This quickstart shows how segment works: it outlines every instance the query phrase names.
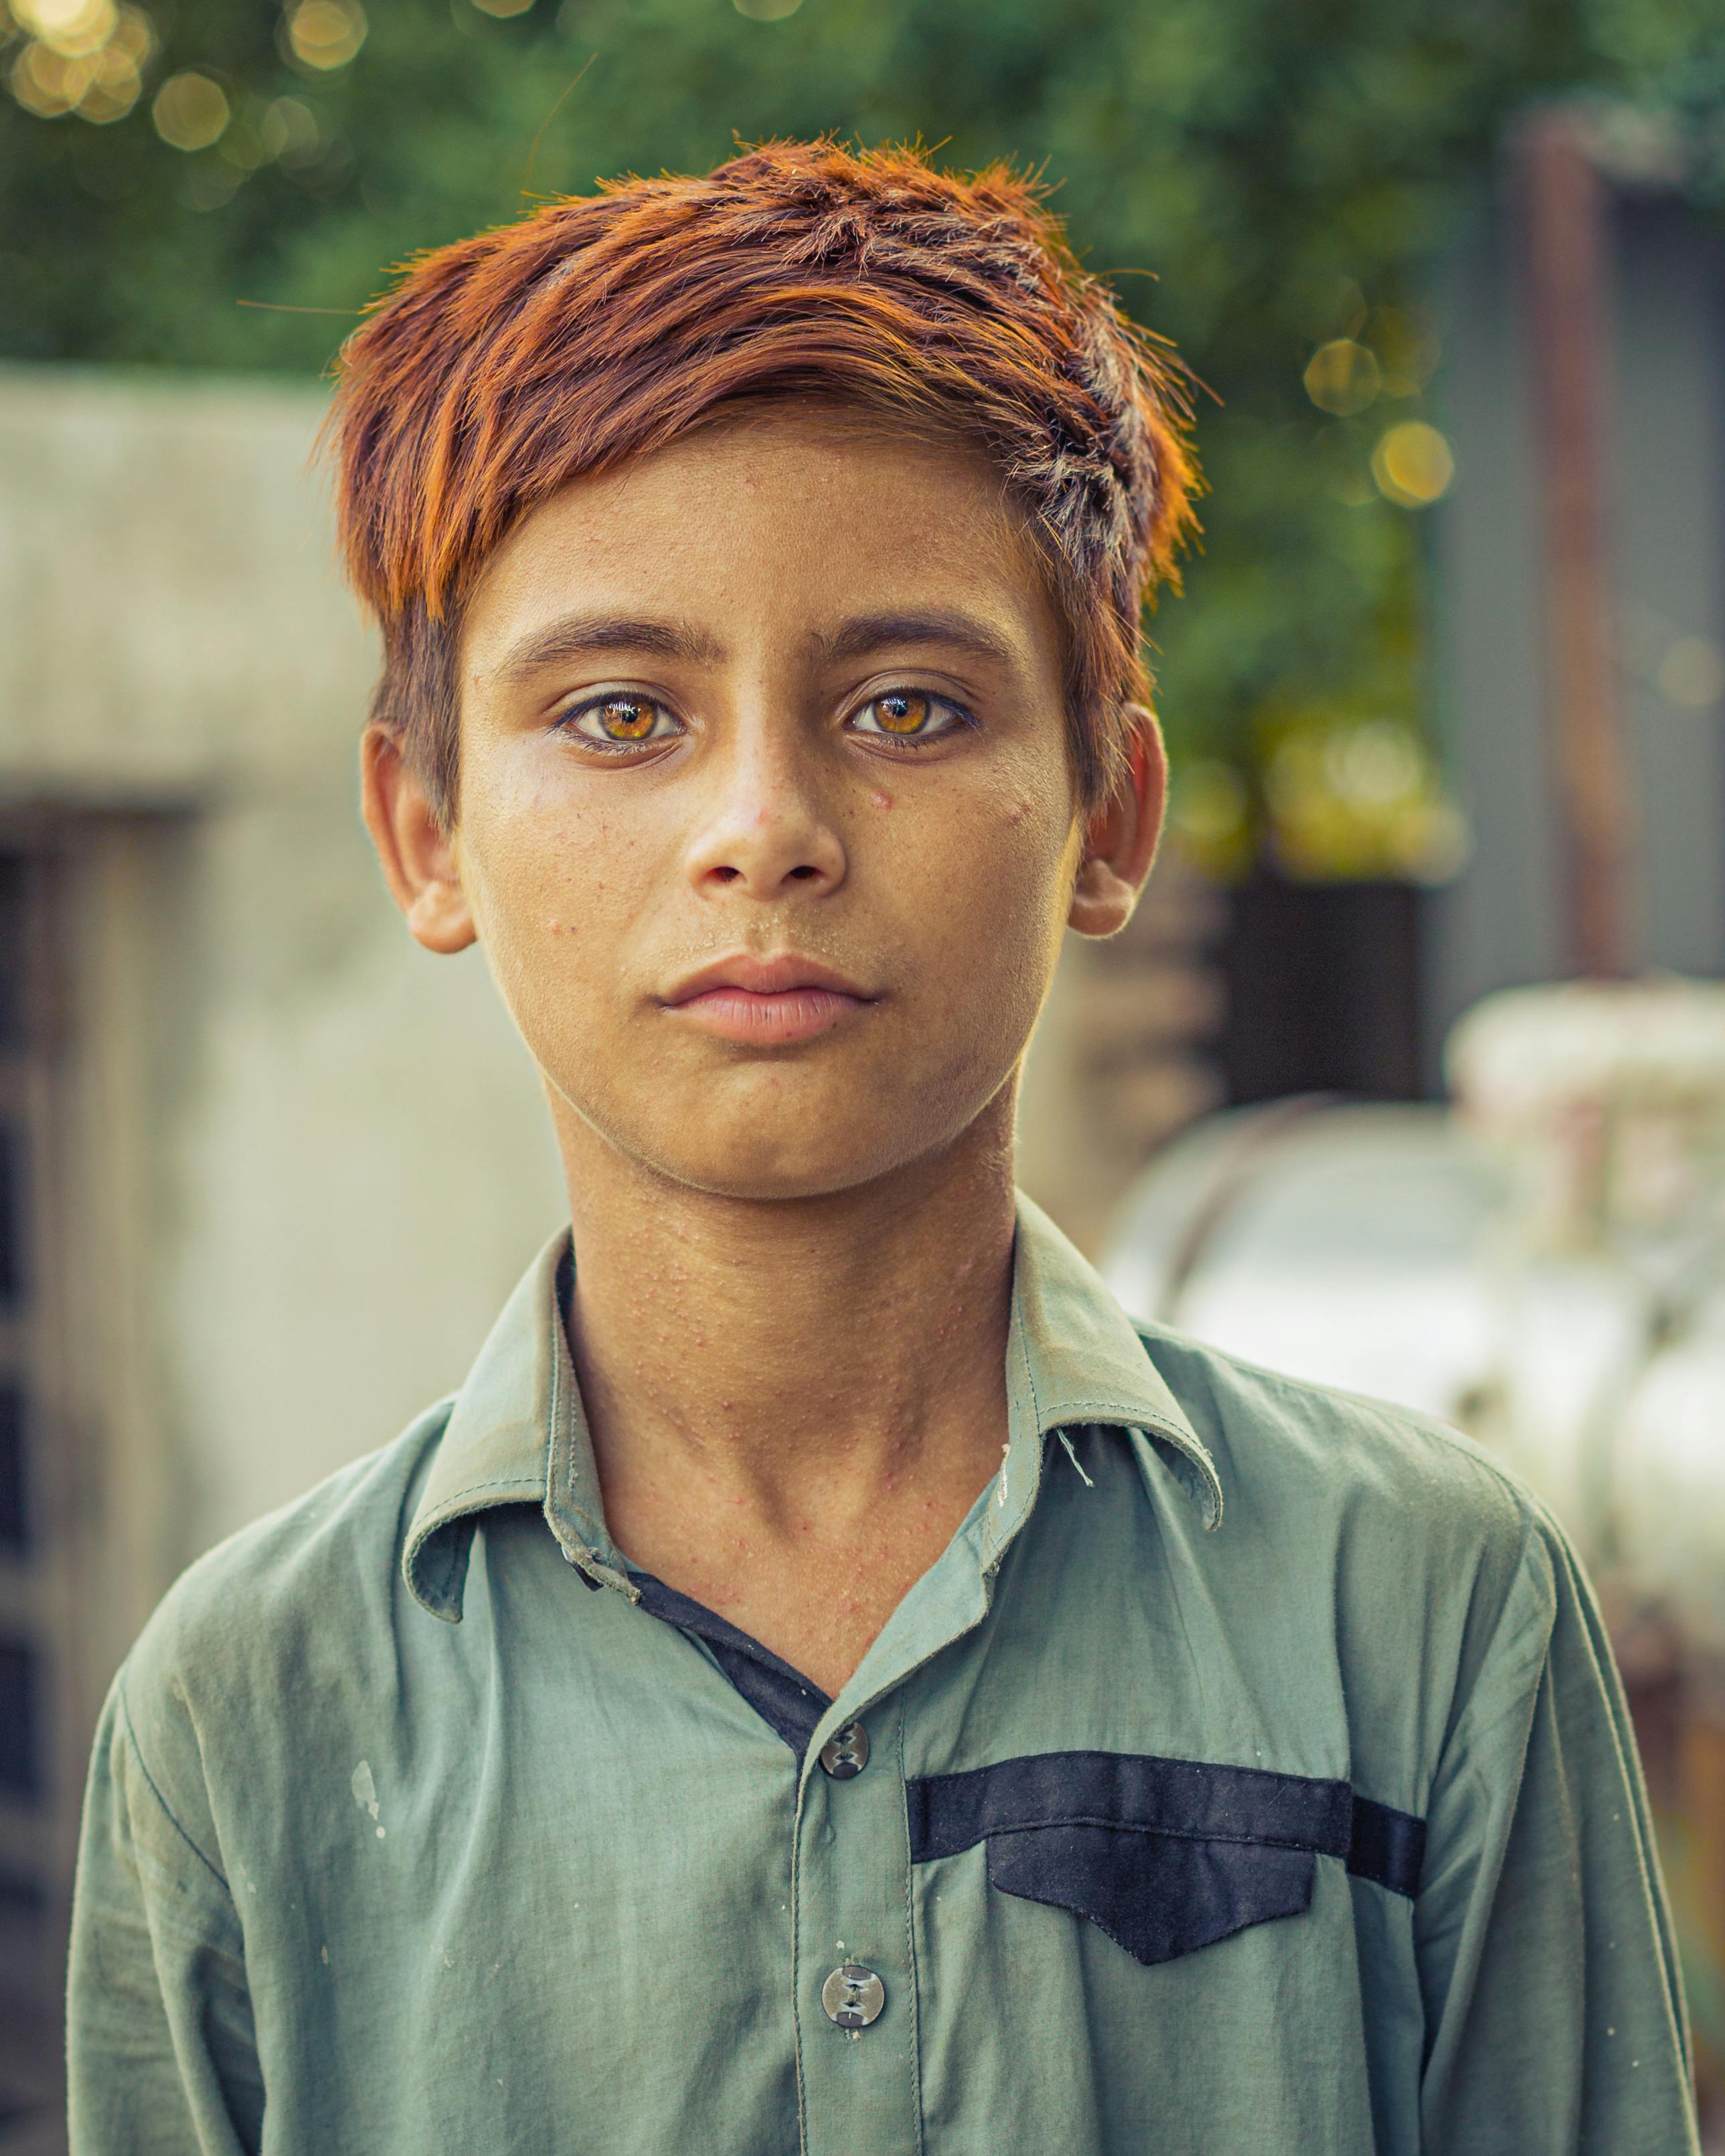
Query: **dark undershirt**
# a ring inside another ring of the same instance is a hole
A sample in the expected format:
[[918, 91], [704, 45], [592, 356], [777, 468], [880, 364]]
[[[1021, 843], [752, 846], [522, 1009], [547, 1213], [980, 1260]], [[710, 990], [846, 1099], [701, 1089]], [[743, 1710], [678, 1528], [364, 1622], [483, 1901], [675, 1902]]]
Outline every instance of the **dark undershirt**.
[[758, 1641], [705, 1606], [644, 1572], [630, 1568], [629, 1576], [644, 1610], [704, 1642], [730, 1683], [801, 1760], [819, 1723], [832, 1702], [829, 1695]]

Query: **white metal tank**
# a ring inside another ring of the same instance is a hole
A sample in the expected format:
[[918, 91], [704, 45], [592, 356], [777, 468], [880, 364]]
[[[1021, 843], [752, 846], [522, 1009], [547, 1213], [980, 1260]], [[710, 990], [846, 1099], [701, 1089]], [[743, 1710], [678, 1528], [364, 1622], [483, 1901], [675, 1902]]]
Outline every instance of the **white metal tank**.
[[1102, 1270], [1127, 1308], [1291, 1374], [1392, 1399], [1466, 1428], [1499, 1451], [1552, 1503], [1612, 1593], [1671, 1612], [1697, 1642], [1725, 1654], [1725, 986], [1663, 980], [1524, 990], [1487, 1000], [1456, 1029], [1449, 1060], [1457, 1106], [1360, 1104], [1307, 1097], [1207, 1118], [1156, 1158], [1127, 1196]]

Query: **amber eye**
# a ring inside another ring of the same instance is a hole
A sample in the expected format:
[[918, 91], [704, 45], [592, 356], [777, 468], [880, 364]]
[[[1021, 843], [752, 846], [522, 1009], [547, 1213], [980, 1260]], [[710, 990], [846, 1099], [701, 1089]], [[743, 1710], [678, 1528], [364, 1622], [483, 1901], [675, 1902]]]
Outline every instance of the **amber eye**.
[[592, 714], [604, 736], [612, 740], [629, 742], [644, 739], [653, 732], [657, 715], [657, 706], [645, 699], [629, 696], [610, 697], [592, 709]]
[[938, 743], [975, 723], [959, 706], [932, 693], [908, 688], [887, 689], [870, 698], [848, 722], [850, 731], [866, 738], [891, 739], [918, 749]]
[[896, 735], [914, 735], [924, 730], [932, 716], [932, 700], [925, 695], [910, 691], [895, 691], [874, 699], [871, 706], [880, 731]]

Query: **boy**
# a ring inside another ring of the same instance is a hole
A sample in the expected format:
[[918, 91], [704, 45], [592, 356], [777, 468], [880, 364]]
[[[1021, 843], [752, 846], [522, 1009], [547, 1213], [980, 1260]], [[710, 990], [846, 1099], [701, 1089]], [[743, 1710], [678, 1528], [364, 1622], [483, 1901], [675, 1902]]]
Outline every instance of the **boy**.
[[1139, 612], [1189, 516], [1180, 379], [1081, 272], [1024, 185], [821, 144], [768, 146], [698, 179], [635, 180], [424, 259], [350, 344], [335, 414], [347, 560], [384, 629], [386, 666], [363, 750], [366, 820], [413, 934], [439, 952], [480, 942], [546, 1084], [573, 1224], [531, 1270], [453, 1404], [192, 1568], [117, 1680], [91, 1773], [71, 1974], [73, 2141], [79, 2152], [722, 2152], [733, 2156], [1154, 2151], [1185, 2156], [1692, 2149], [1681, 2005], [1632, 1743], [1594, 1605], [1557, 1529], [1489, 1459], [1447, 1431], [1272, 1377], [1127, 1319], [1085, 1263], [1011, 1187], [1014, 1083], [1065, 929], [1106, 936], [1126, 922], [1155, 850], [1164, 767], [1138, 656]]

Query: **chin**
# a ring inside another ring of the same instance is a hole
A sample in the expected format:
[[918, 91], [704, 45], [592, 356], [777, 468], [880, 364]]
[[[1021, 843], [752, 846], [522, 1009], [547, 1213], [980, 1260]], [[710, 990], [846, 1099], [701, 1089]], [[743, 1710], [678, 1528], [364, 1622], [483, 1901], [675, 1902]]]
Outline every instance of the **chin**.
[[623, 1129], [597, 1116], [593, 1119], [603, 1136], [655, 1175], [690, 1189], [732, 1200], [778, 1203], [829, 1197], [876, 1182], [948, 1142], [957, 1132], [895, 1122], [876, 1128], [867, 1117], [829, 1104], [787, 1111], [782, 1103], [772, 1116], [691, 1114], [662, 1127]]
[[869, 1184], [906, 1165], [916, 1154], [901, 1145], [891, 1147], [808, 1142], [787, 1146], [781, 1138], [768, 1143], [716, 1140], [703, 1147], [684, 1142], [655, 1158], [643, 1155], [660, 1174], [690, 1188], [737, 1201], [785, 1202], [829, 1197]]

